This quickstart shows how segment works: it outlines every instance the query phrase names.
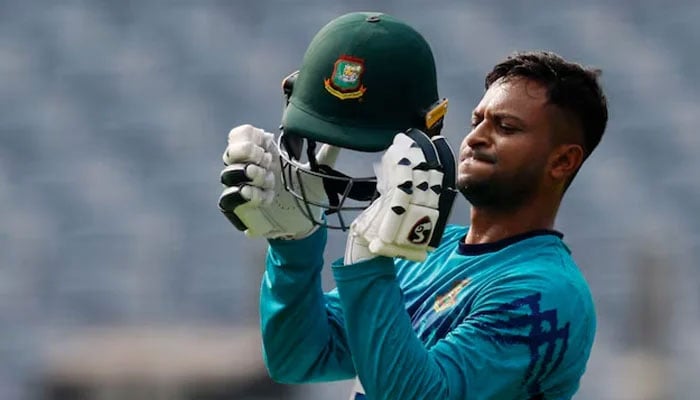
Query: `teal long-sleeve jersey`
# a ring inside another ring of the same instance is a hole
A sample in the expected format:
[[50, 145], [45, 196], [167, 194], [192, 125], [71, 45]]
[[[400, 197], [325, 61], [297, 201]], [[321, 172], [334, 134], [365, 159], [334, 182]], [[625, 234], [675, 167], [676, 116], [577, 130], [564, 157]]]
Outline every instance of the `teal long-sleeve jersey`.
[[570, 399], [577, 390], [592, 347], [596, 324], [593, 301], [587, 284], [557, 231], [535, 231], [487, 244], [467, 245], [464, 240], [468, 227], [448, 226], [439, 247], [422, 263], [379, 257], [348, 265], [339, 260], [332, 265], [337, 288], [323, 294], [320, 274], [327, 235], [323, 228], [301, 241], [271, 240], [262, 284], [260, 304], [264, 359], [271, 377], [279, 382], [292, 383], [331, 381], [358, 377], [366, 392], [353, 394], [352, 399], [395, 400]]

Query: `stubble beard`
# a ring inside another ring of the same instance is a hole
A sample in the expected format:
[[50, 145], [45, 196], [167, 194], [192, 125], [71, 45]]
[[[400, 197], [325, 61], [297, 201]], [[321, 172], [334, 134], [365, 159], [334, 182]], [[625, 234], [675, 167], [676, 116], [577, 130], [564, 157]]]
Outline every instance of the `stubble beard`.
[[461, 193], [470, 204], [474, 207], [500, 212], [507, 212], [515, 210], [519, 208], [532, 199], [538, 189], [541, 178], [540, 171], [536, 168], [530, 168], [526, 170], [521, 170], [513, 176], [507, 177], [492, 177], [482, 180], [468, 179], [464, 182], [459, 182], [459, 189]]

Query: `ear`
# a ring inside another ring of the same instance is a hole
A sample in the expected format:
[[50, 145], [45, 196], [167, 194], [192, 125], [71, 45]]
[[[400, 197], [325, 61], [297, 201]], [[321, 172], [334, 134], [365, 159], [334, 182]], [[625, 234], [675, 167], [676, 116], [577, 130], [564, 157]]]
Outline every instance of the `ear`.
[[570, 143], [557, 146], [552, 153], [549, 160], [549, 172], [552, 179], [556, 181], [567, 181], [570, 177], [574, 175], [581, 165], [584, 157], [584, 152], [582, 146], [578, 144], [574, 144]]

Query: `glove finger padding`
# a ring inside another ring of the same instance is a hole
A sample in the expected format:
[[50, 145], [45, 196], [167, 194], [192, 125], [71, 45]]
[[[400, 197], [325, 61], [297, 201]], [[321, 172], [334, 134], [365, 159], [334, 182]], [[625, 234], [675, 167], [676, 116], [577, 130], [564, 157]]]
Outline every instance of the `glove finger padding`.
[[278, 156], [274, 141], [274, 135], [251, 125], [246, 124], [235, 127], [229, 132], [227, 146], [222, 157], [223, 161], [226, 166], [220, 173], [220, 180], [225, 187], [219, 198], [218, 206], [221, 211], [236, 228], [251, 236], [262, 236], [271, 229], [271, 225], [260, 211], [260, 208], [270, 205], [275, 197], [275, 171], [277, 166]]
[[[220, 174], [220, 180], [225, 187], [219, 199], [219, 207], [221, 211], [237, 229], [245, 231], [246, 236], [272, 238], [301, 238], [313, 231], [314, 226], [301, 209], [296, 198], [286, 190], [283, 181], [278, 149], [274, 135], [249, 125], [242, 125], [232, 129], [228, 136], [228, 144], [222, 158], [226, 166]], [[306, 193], [319, 202], [326, 196], [321, 178], [311, 175], [295, 173], [304, 166], [295, 167], [289, 170], [290, 176], [298, 185], [302, 179]], [[340, 150], [330, 145], [323, 145], [319, 150], [316, 157], [319, 163], [333, 166]], [[322, 210], [318, 207], [310, 206], [308, 213], [321, 215]]]
[[231, 187], [224, 190], [219, 201], [219, 207], [222, 212], [237, 229], [245, 232], [247, 236], [254, 237], [263, 236], [274, 229], [274, 225], [271, 224], [265, 216], [263, 203], [270, 203], [274, 194], [268, 191], [264, 193], [261, 189], [245, 185], [240, 187]]
[[242, 184], [246, 184], [262, 188], [263, 189], [274, 189], [275, 177], [272, 171], [251, 163], [241, 164], [236, 163], [229, 165], [222, 170], [220, 175], [222, 184], [228, 187], [234, 186], [238, 186]]
[[[235, 182], [237, 186], [227, 186], [220, 196], [218, 204], [221, 211], [237, 229], [245, 231], [252, 236], [257, 236], [256, 231], [264, 232], [269, 227], [269, 223], [261, 222], [262, 216], [257, 210], [272, 203], [275, 194], [272, 188], [274, 184], [274, 177], [269, 174], [262, 174], [258, 171], [254, 179], [249, 178], [243, 171], [252, 169], [256, 171], [253, 165], [243, 166], [235, 164], [228, 167], [222, 171], [221, 177], [223, 184]], [[249, 232], [251, 227], [257, 227]]]
[[[380, 197], [354, 221], [351, 230], [351, 235], [361, 236], [364, 240], [351, 239], [349, 243], [368, 243], [368, 248], [371, 254], [405, 258], [416, 261], [424, 260], [435, 232], [435, 227], [442, 223], [440, 203], [443, 192], [444, 176], [440, 159], [447, 154], [440, 155], [430, 138], [421, 131], [412, 129], [395, 137], [394, 141], [382, 158], [381, 164], [377, 169], [377, 175]], [[442, 225], [440, 237], [444, 229]]]
[[277, 162], [277, 150], [274, 141], [274, 135], [263, 130], [249, 125], [243, 125], [233, 128], [228, 135], [228, 144], [222, 158], [225, 165], [230, 165], [236, 163], [249, 163], [256, 164], [266, 169], [273, 167], [273, 163]]

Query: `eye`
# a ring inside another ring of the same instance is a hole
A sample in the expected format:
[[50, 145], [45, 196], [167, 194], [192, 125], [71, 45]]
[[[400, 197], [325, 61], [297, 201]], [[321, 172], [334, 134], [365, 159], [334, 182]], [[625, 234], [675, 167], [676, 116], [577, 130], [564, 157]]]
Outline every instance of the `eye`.
[[511, 125], [505, 124], [499, 124], [498, 126], [501, 131], [508, 134], [511, 133], [513, 133], [519, 130], [520, 129], [516, 127]]
[[471, 121], [471, 125], [470, 125], [472, 129], [476, 128], [481, 122], [484, 119], [474, 116]]

